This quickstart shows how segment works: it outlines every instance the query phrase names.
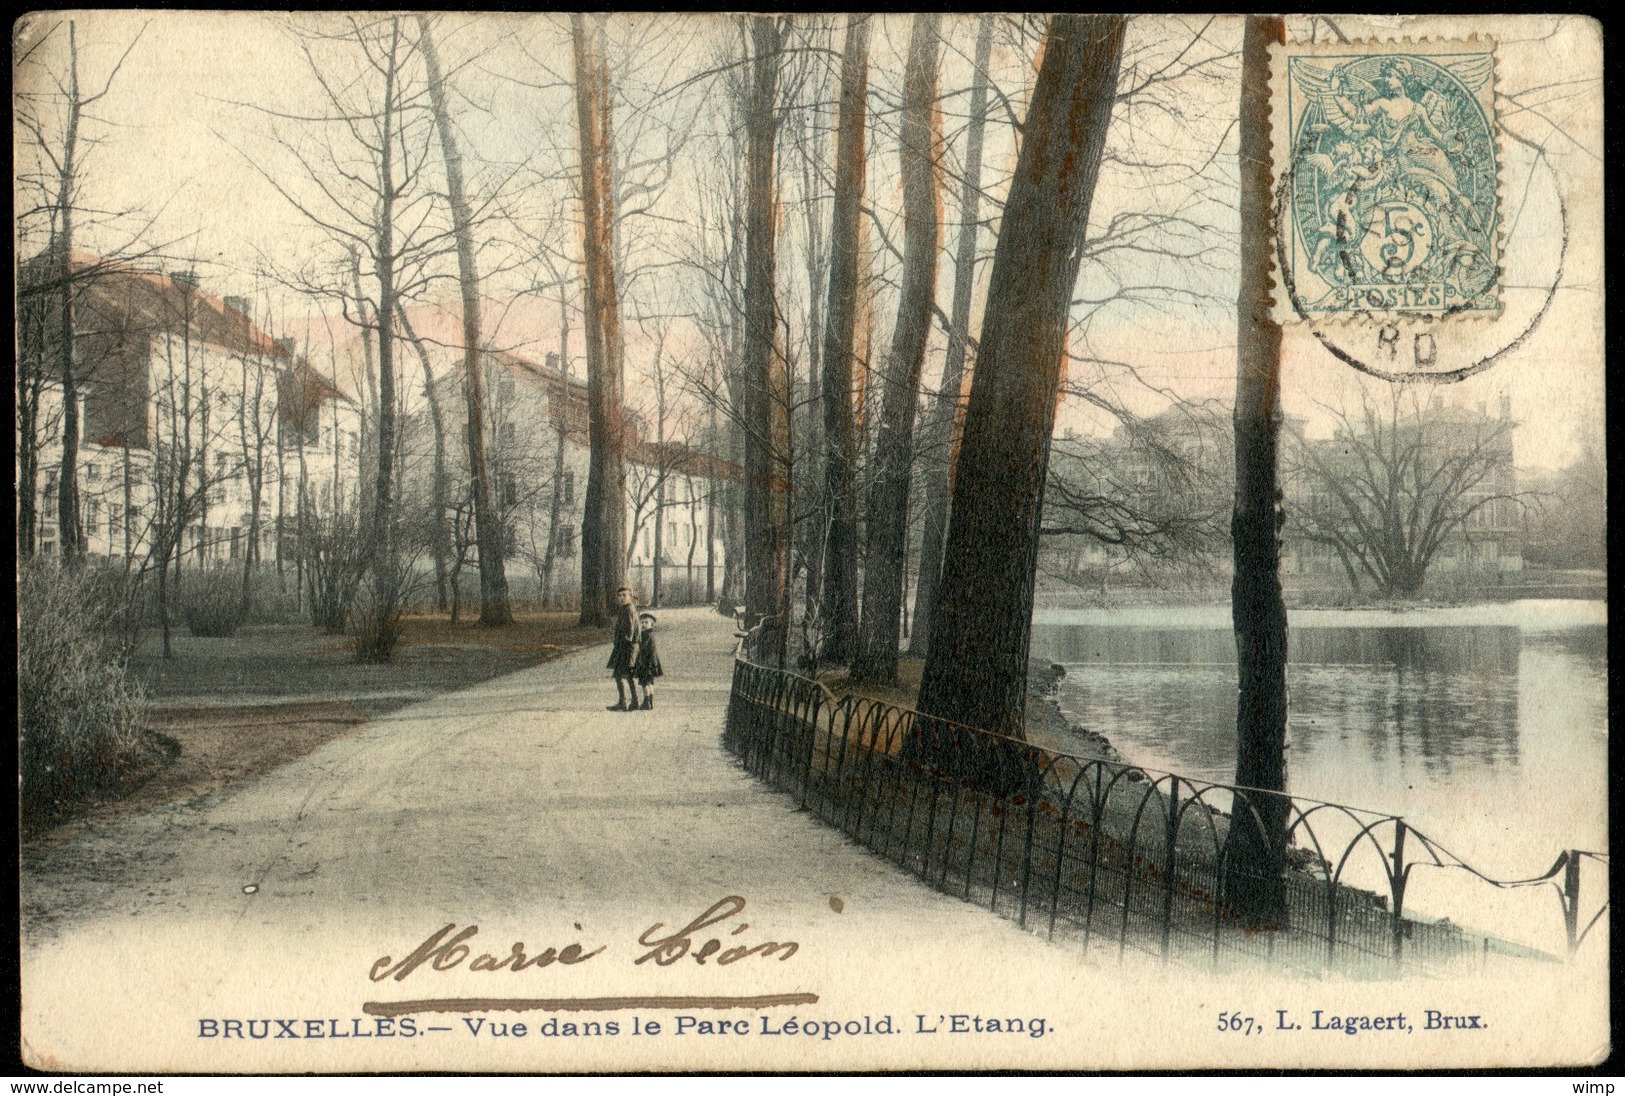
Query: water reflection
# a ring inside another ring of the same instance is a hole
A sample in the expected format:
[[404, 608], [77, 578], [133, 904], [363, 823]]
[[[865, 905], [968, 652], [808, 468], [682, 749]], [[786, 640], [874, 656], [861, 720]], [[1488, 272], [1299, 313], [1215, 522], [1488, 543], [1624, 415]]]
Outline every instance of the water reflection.
[[[1559, 849], [1607, 847], [1607, 634], [1602, 604], [1523, 602], [1504, 606], [1406, 612], [1293, 612], [1290, 639], [1289, 785], [1294, 794], [1396, 814], [1493, 878], [1523, 878], [1546, 869]], [[1233, 638], [1224, 609], [1141, 610], [1052, 614], [1035, 619], [1033, 656], [1067, 665], [1059, 702], [1073, 720], [1107, 736], [1125, 756], [1139, 764], [1223, 783], [1234, 778], [1236, 673]], [[1544, 947], [1561, 948], [1561, 921], [1543, 908], [1535, 926], [1553, 939], [1518, 936], [1519, 914], [1487, 912], [1502, 896], [1461, 873], [1424, 873], [1414, 879], [1413, 905]], [[1054, 744], [1082, 751], [1083, 742]]]
[[[1601, 717], [1607, 629], [1601, 625], [1581, 625], [1540, 633], [1498, 624], [1305, 624], [1295, 618], [1290, 641], [1290, 766], [1293, 791], [1317, 798], [1367, 797], [1362, 805], [1397, 810], [1413, 801], [1418, 780], [1437, 791], [1519, 769], [1525, 735], [1542, 728], [1526, 726], [1530, 713], [1519, 714], [1525, 664], [1536, 655], [1542, 676], [1561, 673]], [[1035, 624], [1034, 653], [1068, 667], [1059, 702], [1074, 720], [1106, 735], [1127, 755], [1144, 764], [1221, 782], [1232, 778], [1235, 760], [1235, 662], [1233, 637], [1228, 627], [1039, 623]], [[1548, 733], [1567, 734], [1569, 728], [1544, 728]]]

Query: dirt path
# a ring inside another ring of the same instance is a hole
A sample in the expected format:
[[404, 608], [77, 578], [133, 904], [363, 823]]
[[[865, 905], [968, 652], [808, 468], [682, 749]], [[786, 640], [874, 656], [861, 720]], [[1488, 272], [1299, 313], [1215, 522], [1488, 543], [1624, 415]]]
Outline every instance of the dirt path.
[[[307, 1056], [277, 1057], [274, 1048], [197, 1042], [196, 1017], [248, 1015], [350, 1016], [368, 999], [526, 987], [522, 992], [712, 992], [748, 984], [760, 992], [810, 991], [850, 1002], [865, 999], [876, 953], [925, 977], [962, 978], [944, 959], [944, 944], [975, 958], [979, 1002], [992, 1003], [1016, 991], [1029, 1009], [1031, 986], [1000, 985], [1000, 962], [1017, 962], [1066, 982], [1079, 972], [1059, 951], [996, 917], [916, 883], [747, 776], [719, 746], [732, 664], [730, 623], [700, 608], [662, 614], [661, 651], [666, 670], [653, 712], [606, 712], [614, 694], [598, 648], [395, 711], [274, 772], [168, 805], [102, 822], [28, 851], [23, 872], [24, 983], [32, 1044], [62, 1061], [126, 1068], [204, 1061], [208, 1068], [327, 1068]], [[604, 944], [614, 961], [506, 976], [420, 969], [402, 984], [373, 985], [366, 973], [384, 954], [398, 958], [446, 924], [477, 925], [498, 956], [519, 940], [531, 947]], [[634, 963], [638, 937], [654, 925], [681, 926], [730, 895], [746, 899], [749, 909], [712, 932], [744, 923], [742, 941], [797, 941], [795, 962], [725, 968]], [[422, 1058], [365, 1058], [363, 1068], [443, 1062], [426, 1049]], [[134, 1033], [110, 1046], [92, 1034], [103, 1027]]]

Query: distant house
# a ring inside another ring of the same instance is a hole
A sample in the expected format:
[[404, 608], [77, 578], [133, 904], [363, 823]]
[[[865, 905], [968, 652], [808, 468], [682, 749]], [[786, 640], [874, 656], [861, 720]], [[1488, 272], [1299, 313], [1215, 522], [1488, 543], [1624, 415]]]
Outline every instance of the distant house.
[[[274, 339], [252, 321], [247, 299], [212, 295], [188, 272], [162, 272], [75, 253], [74, 356], [80, 427], [78, 466], [81, 527], [88, 554], [143, 561], [166, 523], [174, 523], [182, 562], [205, 564], [240, 558], [253, 545], [263, 559], [275, 559], [278, 519], [296, 504], [289, 495], [289, 443], [305, 446], [312, 497], [330, 497], [355, 476], [339, 454], [353, 410], [343, 392], [295, 353], [291, 341]], [[38, 316], [39, 322], [19, 321], [19, 358], [44, 377], [39, 420], [36, 542], [41, 553], [57, 552], [57, 496], [60, 480], [62, 387], [53, 366], [56, 324]], [[60, 307], [51, 294], [41, 294], [26, 306], [51, 312]], [[23, 268], [23, 286], [46, 270], [38, 258]]]
[[[1233, 439], [1228, 416], [1190, 408], [1177, 408], [1114, 428], [1112, 435], [1058, 437], [1053, 443], [1044, 519], [1046, 531], [1067, 530], [1045, 538], [1042, 558], [1045, 576], [1062, 584], [1100, 589], [1119, 581], [1157, 585], [1226, 578], [1231, 567], [1227, 530], [1233, 490]], [[1426, 568], [1431, 581], [1494, 581], [1523, 569], [1526, 530], [1515, 461], [1510, 402], [1503, 396], [1495, 415], [1486, 407], [1431, 403], [1371, 422], [1351, 415], [1328, 437], [1307, 437], [1305, 420], [1288, 415], [1281, 431], [1279, 472], [1283, 506], [1280, 570], [1285, 583], [1302, 587], [1348, 587], [1351, 567], [1364, 590], [1376, 585], [1326, 533], [1339, 519], [1339, 503], [1325, 478], [1341, 469], [1352, 476], [1362, 473], [1359, 462], [1373, 448], [1372, 428], [1389, 431], [1384, 443], [1418, 456], [1413, 470], [1441, 469], [1440, 481], [1465, 462], [1464, 490], [1430, 496], [1442, 503], [1435, 525], [1440, 541]], [[1135, 551], [1131, 535], [1137, 527], [1195, 532], [1198, 520], [1212, 535], [1187, 538], [1191, 552]], [[1373, 529], [1400, 521], [1369, 522]]]
[[1435, 534], [1439, 543], [1426, 568], [1429, 579], [1494, 580], [1523, 570], [1525, 529], [1515, 460], [1510, 398], [1503, 395], [1493, 416], [1485, 403], [1474, 406], [1433, 402], [1370, 419], [1351, 415], [1327, 438], [1289, 442], [1308, 449], [1283, 460], [1283, 486], [1287, 518], [1283, 531], [1282, 573], [1309, 581], [1351, 581], [1351, 570], [1363, 586], [1372, 582], [1326, 532], [1327, 518], [1345, 514], [1348, 504], [1334, 497], [1336, 480], [1364, 488], [1349, 497], [1373, 498], [1385, 490], [1397, 492], [1405, 504], [1385, 512], [1374, 502], [1363, 503], [1374, 538], [1386, 535], [1416, 540]]
[[[494, 502], [502, 517], [509, 586], [521, 600], [567, 601], [579, 595], [579, 541], [589, 464], [588, 387], [560, 367], [558, 354], [548, 353], [543, 361], [512, 351], [483, 352], [487, 462]], [[654, 596], [658, 569], [661, 599], [665, 604], [697, 602], [715, 594], [725, 560], [719, 485], [741, 478], [736, 465], [674, 442], [650, 440], [651, 426], [629, 410], [625, 422], [627, 579], [644, 601]], [[404, 424], [403, 494], [419, 508], [433, 505], [435, 409], [441, 420], [453, 563], [461, 558], [464, 574], [472, 574], [477, 562], [467, 469], [465, 381], [460, 347], [435, 348], [424, 340], [434, 380], [432, 405], [426, 394]]]

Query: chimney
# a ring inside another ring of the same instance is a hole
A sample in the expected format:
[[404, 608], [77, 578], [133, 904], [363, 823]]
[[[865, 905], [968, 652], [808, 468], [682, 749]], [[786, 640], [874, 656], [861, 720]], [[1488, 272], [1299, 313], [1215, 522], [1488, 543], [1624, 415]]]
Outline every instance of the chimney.
[[169, 274], [170, 280], [176, 284], [189, 288], [196, 289], [198, 285], [198, 279], [195, 269], [189, 269], [182, 271], [176, 271]]
[[1503, 392], [1500, 396], [1499, 404], [1500, 416], [1503, 420], [1509, 420], [1512, 418], [1511, 399], [1509, 393]]
[[239, 296], [226, 296], [222, 299], [226, 307], [241, 314], [246, 318], [250, 316], [250, 302], [248, 298]]
[[555, 352], [548, 352], [546, 355], [546, 367], [549, 371], [556, 372], [559, 370], [559, 355]]
[[295, 350], [296, 340], [291, 335], [274, 339], [274, 343], [278, 350], [286, 354], [291, 360], [295, 355]]

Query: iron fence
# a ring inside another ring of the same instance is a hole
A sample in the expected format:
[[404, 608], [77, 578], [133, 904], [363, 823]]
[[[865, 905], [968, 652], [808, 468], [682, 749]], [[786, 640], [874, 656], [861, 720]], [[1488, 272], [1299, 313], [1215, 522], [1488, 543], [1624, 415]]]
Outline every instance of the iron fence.
[[[1571, 955], [1606, 913], [1606, 898], [1582, 929], [1580, 874], [1585, 863], [1606, 864], [1606, 855], [1568, 851], [1544, 874], [1529, 880], [1495, 880], [1477, 871], [1395, 815], [1189, 778], [1117, 762], [1055, 753], [1038, 746], [867, 698], [836, 697], [817, 680], [737, 659], [723, 743], [752, 774], [798, 799], [800, 806], [933, 886], [1057, 937], [1163, 955], [1195, 953], [1217, 964], [1260, 959], [1308, 971], [1439, 963], [1488, 953], [1497, 942], [1446, 921], [1406, 913], [1406, 888], [1416, 867], [1458, 868], [1493, 888], [1551, 886], [1558, 891]], [[1265, 879], [1229, 837], [1232, 829], [1285, 816], [1285, 838]], [[1260, 931], [1256, 900], [1260, 886], [1275, 888], [1270, 931]]]

